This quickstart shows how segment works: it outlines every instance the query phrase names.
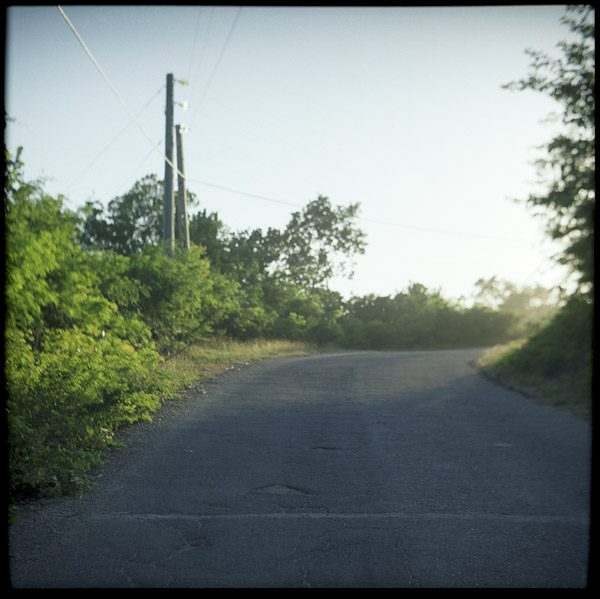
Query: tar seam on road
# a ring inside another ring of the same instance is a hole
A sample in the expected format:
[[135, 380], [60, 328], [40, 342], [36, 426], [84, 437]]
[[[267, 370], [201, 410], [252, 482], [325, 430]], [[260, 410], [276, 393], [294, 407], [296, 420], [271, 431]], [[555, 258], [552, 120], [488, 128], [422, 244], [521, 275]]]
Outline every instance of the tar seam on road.
[[515, 514], [471, 513], [339, 513], [313, 512], [287, 512], [232, 514], [169, 514], [114, 512], [93, 517], [93, 520], [108, 520], [112, 519], [157, 521], [164, 520], [204, 521], [217, 520], [249, 520], [253, 519], [276, 520], [309, 519], [353, 520], [370, 519], [433, 520], [437, 519], [448, 520], [500, 520], [512, 522], [535, 523], [547, 523], [554, 522], [587, 524], [590, 519], [586, 516], [541, 515]]

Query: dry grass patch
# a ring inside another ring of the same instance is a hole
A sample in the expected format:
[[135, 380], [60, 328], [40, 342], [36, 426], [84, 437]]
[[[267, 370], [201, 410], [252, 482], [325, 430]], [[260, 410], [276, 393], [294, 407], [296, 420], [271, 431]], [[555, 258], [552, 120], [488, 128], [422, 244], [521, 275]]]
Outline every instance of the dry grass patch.
[[297, 355], [303, 355], [317, 351], [317, 347], [308, 343], [279, 340], [267, 340], [261, 339], [242, 342], [226, 339], [215, 339], [190, 346], [175, 356], [165, 361], [163, 369], [174, 377], [178, 387], [183, 388], [212, 377], [219, 373], [234, 367], [267, 358]]

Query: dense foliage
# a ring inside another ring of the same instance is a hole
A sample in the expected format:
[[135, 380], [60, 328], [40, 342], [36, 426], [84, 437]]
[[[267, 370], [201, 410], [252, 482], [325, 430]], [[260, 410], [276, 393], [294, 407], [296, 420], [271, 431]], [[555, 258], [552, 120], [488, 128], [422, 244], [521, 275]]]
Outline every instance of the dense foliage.
[[213, 214], [198, 210], [190, 219], [191, 249], [168, 258], [162, 248], [162, 182], [150, 174], [105, 207], [89, 201], [77, 214], [65, 209], [61, 198], [48, 197], [39, 182], [26, 182], [22, 176], [21, 149], [14, 158], [5, 151], [6, 322], [5, 343], [10, 490], [13, 498], [32, 493], [52, 495], [79, 492], [86, 486], [86, 474], [113, 442], [113, 434], [122, 425], [149, 418], [176, 389], [162, 362], [188, 345], [207, 339], [284, 339], [351, 348], [384, 350], [429, 349], [492, 345], [535, 333], [517, 354], [504, 358], [505, 369], [529, 369], [555, 376], [591, 372], [590, 329], [592, 302], [584, 286], [591, 284], [593, 191], [593, 76], [589, 42], [594, 33], [584, 9], [582, 19], [566, 21], [583, 36], [581, 44], [563, 45], [567, 63], [552, 63], [535, 54], [538, 68], [550, 66], [558, 71], [556, 81], [533, 77], [520, 85], [549, 92], [566, 106], [565, 119], [572, 134], [552, 141], [548, 165], [561, 167], [547, 195], [529, 200], [552, 211], [551, 234], [567, 240], [562, 258], [578, 270], [583, 289], [556, 314], [556, 299], [540, 287], [519, 289], [495, 278], [477, 281], [476, 302], [471, 308], [449, 300], [417, 283], [392, 297], [363, 296], [345, 299], [326, 285], [331, 277], [341, 273], [351, 276], [353, 257], [366, 251], [364, 234], [355, 224], [359, 206], [335, 207], [322, 195], [294, 214], [285, 229], [231, 231]]
[[[548, 223], [548, 231], [552, 238], [561, 241], [564, 249], [557, 258], [561, 263], [569, 265], [578, 278], [578, 289], [548, 325], [529, 338], [524, 346], [505, 355], [496, 367], [498, 373], [529, 381], [550, 380], [554, 389], [566, 394], [590, 411], [592, 397], [594, 245], [595, 184], [595, 9], [589, 5], [568, 6], [562, 21], [575, 36], [575, 41], [561, 41], [558, 45], [562, 52], [562, 58], [554, 59], [542, 53], [531, 50], [527, 52], [533, 59], [529, 77], [506, 86], [515, 89], [528, 89], [544, 93], [558, 102], [562, 109], [561, 119], [565, 130], [547, 144], [547, 156], [538, 162], [546, 188], [545, 193], [529, 196], [528, 203], [533, 207], [542, 209]], [[553, 389], [545, 385], [551, 394]]]
[[591, 374], [591, 349], [594, 188], [594, 85], [595, 75], [593, 10], [589, 7], [573, 7], [564, 21], [581, 40], [559, 44], [564, 56], [558, 61], [531, 50], [533, 74], [507, 87], [545, 92], [562, 104], [565, 132], [548, 143], [548, 157], [540, 161], [541, 171], [550, 174], [547, 193], [529, 197], [529, 203], [547, 211], [550, 235], [565, 242], [560, 259], [579, 274], [580, 291], [558, 312], [549, 291], [539, 287], [518, 289], [507, 281], [478, 280], [475, 306], [468, 308], [416, 283], [392, 297], [363, 296], [346, 299], [328, 288], [327, 281], [336, 274], [352, 275], [352, 258], [365, 251], [364, 233], [354, 224], [360, 206], [335, 207], [322, 195], [294, 214], [284, 229], [229, 231], [216, 215], [198, 210], [190, 219], [191, 250], [168, 257], [162, 249], [162, 182], [150, 174], [105, 207], [89, 201], [78, 214], [65, 209], [61, 198], [48, 197], [40, 183], [23, 181], [20, 149], [15, 158], [5, 153], [6, 310], [5, 339], [10, 485], [11, 495], [77, 493], [86, 486], [86, 474], [113, 442], [114, 431], [125, 424], [148, 418], [176, 388], [161, 362], [196, 341], [218, 338], [238, 339], [277, 338], [364, 349], [431, 349], [490, 345], [529, 335], [528, 341], [517, 351], [504, 355], [498, 370], [517, 376], [540, 374], [549, 379], [569, 379], [575, 391], [584, 396]]
[[574, 294], [548, 324], [535, 334], [528, 338], [518, 350], [503, 354], [493, 368], [494, 373], [502, 377], [506, 377], [531, 387], [537, 387], [544, 393], [566, 404], [573, 413], [590, 416], [593, 380], [593, 350], [592, 343], [593, 305], [584, 294]]
[[19, 160], [7, 157], [5, 204], [7, 277], [6, 281], [5, 370], [8, 391], [7, 408], [12, 492], [17, 493], [32, 490], [52, 493], [73, 492], [81, 487], [86, 470], [98, 461], [100, 451], [110, 444], [113, 431], [122, 424], [145, 418], [158, 407], [160, 399], [169, 389], [158, 367], [160, 357], [151, 338], [153, 333], [135, 310], [119, 312], [119, 303], [126, 307], [136, 303], [138, 287], [107, 268], [110, 259], [105, 255], [85, 253], [76, 241], [76, 217], [63, 208], [61, 199], [49, 198], [38, 185], [23, 182], [19, 175]]
[[549, 232], [553, 239], [560, 240], [564, 248], [559, 257], [561, 262], [570, 266], [578, 276], [580, 290], [590, 294], [593, 280], [595, 191], [595, 11], [592, 5], [568, 6], [562, 21], [578, 38], [571, 42], [564, 41], [557, 43], [563, 54], [557, 60], [541, 52], [530, 50], [526, 52], [533, 58], [530, 76], [505, 86], [512, 89], [539, 91], [554, 99], [562, 109], [561, 120], [565, 130], [547, 144], [547, 156], [538, 160], [538, 166], [543, 177], [546, 189], [545, 193], [530, 195], [528, 202], [533, 208], [542, 208], [542, 215], [547, 219]]
[[7, 274], [6, 285], [5, 369], [7, 384], [11, 488], [12, 494], [78, 492], [86, 483], [85, 473], [98, 462], [121, 425], [148, 418], [173, 391], [173, 383], [160, 363], [194, 342], [215, 338], [248, 339], [283, 339], [366, 349], [416, 349], [486, 345], [512, 338], [519, 315], [480, 304], [468, 309], [449, 302], [417, 283], [393, 298], [368, 296], [344, 301], [340, 294], [327, 288], [327, 280], [335, 273], [351, 271], [351, 257], [364, 251], [364, 235], [353, 223], [359, 207], [335, 208], [323, 195], [293, 215], [285, 230], [230, 232], [213, 213], [197, 212], [191, 219], [192, 248], [168, 258], [160, 243], [162, 183], [153, 176], [142, 178], [129, 192], [109, 203], [107, 208], [89, 202], [78, 214], [65, 209], [61, 198], [47, 196], [41, 183], [23, 181], [20, 151], [15, 158], [6, 154], [5, 205]]
[[431, 349], [482, 346], [500, 342], [509, 338], [511, 325], [516, 316], [507, 312], [500, 312], [481, 305], [468, 309], [452, 304], [442, 298], [439, 292], [431, 292], [419, 284], [412, 284], [406, 292], [397, 294], [394, 298], [370, 296], [354, 298], [347, 303], [344, 315], [340, 320], [342, 331], [340, 342], [343, 346], [370, 349]]

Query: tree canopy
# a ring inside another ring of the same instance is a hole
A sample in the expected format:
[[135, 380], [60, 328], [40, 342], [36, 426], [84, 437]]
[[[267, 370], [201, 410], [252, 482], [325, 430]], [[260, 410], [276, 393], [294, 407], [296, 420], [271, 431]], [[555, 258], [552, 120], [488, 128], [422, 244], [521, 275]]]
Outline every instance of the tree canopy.
[[[194, 214], [190, 220], [190, 236], [192, 243], [204, 247], [211, 265], [242, 283], [255, 283], [269, 275], [307, 290], [316, 288], [337, 274], [352, 276], [352, 257], [365, 251], [365, 234], [354, 223], [359, 205], [333, 207], [328, 197], [320, 196], [300, 211], [293, 213], [289, 222], [283, 231], [270, 228], [264, 232], [260, 229], [231, 232], [220, 220], [216, 213], [209, 214], [205, 209]], [[106, 212], [98, 202], [87, 202], [81, 212], [80, 234], [83, 247], [109, 249], [121, 255], [132, 255], [148, 247], [159, 245], [162, 237], [162, 218], [163, 184], [155, 175], [149, 175], [135, 183], [131, 190], [109, 202]]]
[[280, 240], [282, 253], [280, 268], [291, 281], [304, 287], [314, 288], [326, 282], [336, 274], [352, 277], [352, 263], [347, 262], [356, 254], [362, 254], [365, 250], [365, 234], [353, 224], [353, 219], [358, 215], [359, 204], [334, 208], [327, 197], [319, 196], [317, 200], [312, 201], [300, 212], [294, 212]]
[[558, 102], [562, 109], [562, 123], [565, 129], [547, 144], [547, 156], [538, 161], [539, 170], [545, 182], [546, 189], [544, 193], [530, 195], [527, 201], [532, 207], [542, 207], [548, 220], [548, 231], [552, 238], [562, 242], [563, 250], [558, 258], [561, 263], [569, 265], [578, 276], [581, 291], [590, 291], [593, 280], [595, 190], [595, 34], [594, 8], [588, 5], [569, 6], [562, 21], [576, 37], [576, 41], [561, 41], [558, 45], [563, 55], [556, 59], [538, 51], [530, 50], [525, 51], [533, 58], [530, 76], [504, 86], [509, 89], [524, 90], [529, 89], [546, 94]]
[[47, 195], [40, 183], [24, 181], [19, 152], [14, 159], [5, 153], [6, 331], [7, 418], [9, 431], [11, 494], [79, 492], [86, 484], [85, 474], [111, 445], [114, 432], [121, 426], [149, 417], [174, 390], [161, 362], [176, 356], [191, 345], [213, 339], [280, 339], [363, 349], [416, 349], [476, 346], [514, 338], [517, 315], [484, 306], [463, 309], [417, 283], [393, 297], [358, 296], [347, 301], [326, 285], [333, 273], [351, 271], [350, 258], [364, 250], [364, 236], [354, 223], [357, 207], [333, 207], [323, 195], [292, 216], [285, 229], [258, 229], [232, 233], [215, 214], [196, 213], [190, 227], [194, 242], [188, 251], [178, 249], [169, 258], [160, 244], [162, 184], [154, 176], [146, 177], [104, 208], [90, 203], [78, 215], [64, 208], [62, 199]]

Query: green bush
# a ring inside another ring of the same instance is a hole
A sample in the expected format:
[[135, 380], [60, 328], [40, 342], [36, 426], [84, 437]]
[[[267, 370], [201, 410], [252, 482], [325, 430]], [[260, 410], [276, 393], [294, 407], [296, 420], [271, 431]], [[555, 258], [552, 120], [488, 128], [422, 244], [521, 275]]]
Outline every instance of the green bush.
[[393, 297], [377, 297], [373, 295], [353, 298], [345, 304], [345, 313], [339, 320], [342, 330], [338, 342], [345, 347], [354, 347], [363, 349], [392, 350], [435, 349], [492, 345], [510, 339], [515, 316], [478, 305], [468, 309], [448, 303], [436, 292], [429, 291], [421, 285], [414, 284], [404, 293], [400, 293]]
[[[122, 424], [149, 417], [169, 391], [169, 381], [158, 368], [160, 358], [151, 339], [151, 331], [139, 318], [139, 300], [125, 278], [117, 285], [118, 275], [106, 273], [106, 256], [84, 252], [76, 240], [76, 216], [63, 209], [61, 199], [48, 198], [38, 184], [26, 184], [19, 180], [16, 163], [9, 161], [5, 202], [7, 273], [5, 290], [6, 308], [5, 333], [5, 375], [8, 394], [6, 402], [9, 433], [10, 490], [15, 495], [26, 493], [59, 494], [79, 491], [86, 483], [85, 473], [99, 461], [102, 451], [110, 446], [113, 433]], [[115, 300], [127, 306], [128, 313], [122, 314]]]
[[574, 294], [548, 325], [528, 339], [522, 347], [505, 355], [498, 366], [502, 371], [524, 376], [538, 375], [551, 379], [569, 378], [589, 391], [591, 387], [591, 379], [593, 304], [584, 296]]
[[40, 349], [34, 352], [20, 331], [7, 330], [6, 357], [6, 376], [8, 384], [7, 408], [9, 431], [9, 453], [11, 469], [11, 490], [15, 495], [36, 491], [45, 494], [58, 494], [76, 492], [84, 485], [85, 476], [90, 467], [98, 463], [103, 451], [110, 447], [113, 434], [123, 424], [146, 418], [159, 407], [161, 399], [169, 394], [168, 378], [157, 368], [159, 357], [153, 349], [136, 349], [109, 333], [105, 338], [97, 339], [74, 327], [68, 330], [58, 329], [48, 332]]
[[[365, 296], [344, 302], [339, 293], [313, 284], [327, 275], [334, 265], [314, 261], [318, 256], [287, 248], [294, 258], [294, 276], [272, 267], [281, 249], [281, 235], [272, 229], [265, 235], [259, 230], [231, 237], [227, 243], [216, 236], [221, 224], [213, 219], [196, 219], [196, 232], [213, 229], [214, 268], [204, 246], [195, 245], [168, 258], [160, 245], [148, 245], [160, 234], [157, 214], [159, 182], [147, 177], [127, 195], [112, 203], [108, 222], [99, 207], [87, 205], [80, 217], [64, 209], [61, 198], [47, 197], [40, 184], [23, 182], [18, 154], [16, 160], [6, 157], [5, 200], [7, 275], [6, 279], [5, 364], [9, 442], [10, 490], [14, 497], [30, 493], [53, 495], [79, 492], [87, 486], [88, 469], [100, 463], [119, 427], [149, 417], [173, 393], [176, 383], [161, 364], [192, 344], [226, 338], [245, 341], [262, 338], [364, 349], [429, 349], [493, 344], [509, 339], [517, 317], [481, 306], [467, 309], [449, 303], [436, 292], [416, 283], [394, 297]], [[322, 197], [302, 222], [294, 215], [291, 239], [304, 243], [323, 228], [328, 244], [345, 252], [363, 245], [360, 235], [339, 246], [334, 235], [350, 235], [350, 229], [330, 226], [338, 221], [345, 224], [354, 212], [333, 214]], [[556, 325], [561, 332], [532, 339], [525, 364], [557, 373], [556, 347], [565, 348], [566, 327], [558, 317]], [[579, 349], [585, 337], [583, 310], [580, 305], [568, 319], [573, 347], [567, 353], [567, 364], [579, 363], [584, 357]]]

